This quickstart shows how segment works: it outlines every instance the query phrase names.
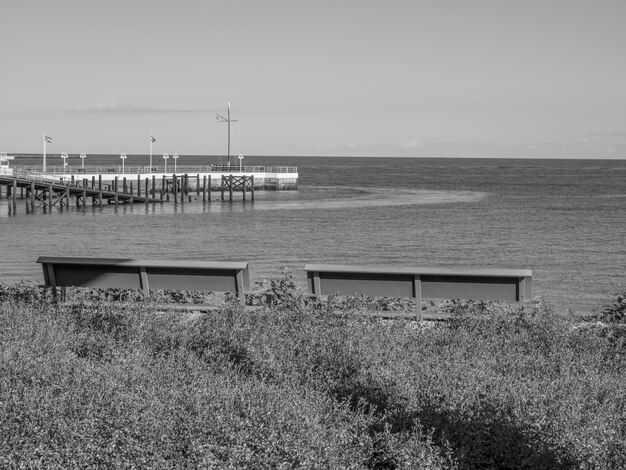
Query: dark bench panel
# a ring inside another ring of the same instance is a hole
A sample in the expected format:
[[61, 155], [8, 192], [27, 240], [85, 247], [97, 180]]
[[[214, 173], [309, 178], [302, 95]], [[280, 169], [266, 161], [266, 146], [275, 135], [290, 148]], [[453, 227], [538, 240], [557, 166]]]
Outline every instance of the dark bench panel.
[[147, 271], [148, 280], [150, 289], [179, 290], [214, 291], [223, 292], [237, 292], [236, 270], [219, 270], [221, 271], [191, 269], [185, 270], [169, 268], [158, 269], [154, 268], [148, 268]]
[[422, 297], [427, 298], [465, 299], [482, 300], [494, 300], [516, 302], [520, 302], [519, 287], [519, 278], [511, 278], [495, 277], [483, 278], [473, 277], [429, 276], [421, 276]]
[[[338, 293], [344, 295], [350, 295], [359, 294], [368, 296], [405, 297], [414, 297], [414, 276], [410, 275], [396, 274], [391, 274], [384, 276], [378, 275], [371, 273], [353, 273], [349, 276], [334, 272], [319, 272], [321, 295], [326, 295], [334, 293]], [[307, 276], [309, 287], [309, 292], [317, 295], [317, 291], [314, 287], [314, 276], [313, 272], [308, 272]]]
[[[131, 268], [96, 266], [91, 267], [82, 265], [49, 265], [53, 269], [55, 282], [55, 286], [65, 286], [107, 288], [118, 288], [141, 289], [140, 279], [137, 269]], [[45, 283], [52, 285], [51, 281]]]

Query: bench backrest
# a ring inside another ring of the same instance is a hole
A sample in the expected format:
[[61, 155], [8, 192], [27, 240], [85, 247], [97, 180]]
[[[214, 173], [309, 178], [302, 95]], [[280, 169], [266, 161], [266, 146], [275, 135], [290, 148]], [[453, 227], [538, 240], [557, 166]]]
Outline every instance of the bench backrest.
[[88, 287], [111, 288], [142, 289], [145, 297], [149, 296], [150, 289], [183, 290], [193, 290], [219, 292], [232, 292], [237, 294], [241, 303], [245, 302], [244, 292], [248, 290], [250, 285], [248, 263], [244, 262], [219, 262], [129, 259], [70, 257], [41, 257], [36, 261], [42, 265], [45, 285], [49, 287]]
[[335, 293], [341, 295], [353, 295], [358, 294], [379, 297], [403, 297], [416, 299], [416, 309], [421, 312], [421, 298], [471, 299], [476, 300], [496, 300], [522, 303], [532, 297], [532, 271], [527, 269], [512, 269], [472, 268], [461, 269], [410, 267], [363, 266], [308, 264], [306, 268], [309, 293], [315, 296], [321, 296]]

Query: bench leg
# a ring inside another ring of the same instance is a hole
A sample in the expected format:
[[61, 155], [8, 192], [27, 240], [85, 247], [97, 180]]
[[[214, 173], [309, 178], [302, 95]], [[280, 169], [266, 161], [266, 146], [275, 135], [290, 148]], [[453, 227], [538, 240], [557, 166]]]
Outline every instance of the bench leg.
[[421, 305], [422, 297], [421, 280], [421, 276], [415, 274], [414, 279], [414, 286], [415, 308], [417, 320], [420, 322], [422, 321], [422, 309]]
[[238, 271], [236, 275], [236, 292], [238, 296], [240, 304], [243, 306], [241, 307], [245, 306], [245, 302], [244, 281], [244, 274], [242, 271]]
[[522, 306], [523, 307], [525, 303], [526, 283], [526, 279], [527, 278], [523, 277], [519, 279], [518, 286], [518, 305]]

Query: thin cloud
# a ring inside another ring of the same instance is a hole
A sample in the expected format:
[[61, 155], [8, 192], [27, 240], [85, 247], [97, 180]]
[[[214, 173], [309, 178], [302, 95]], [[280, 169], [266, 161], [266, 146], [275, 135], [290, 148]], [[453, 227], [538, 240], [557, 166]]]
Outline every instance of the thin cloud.
[[181, 108], [154, 108], [141, 106], [137, 106], [132, 104], [113, 101], [104, 101], [93, 107], [73, 109], [68, 110], [69, 112], [78, 113], [100, 113], [123, 114], [152, 114], [175, 113], [207, 113], [220, 112], [222, 109], [203, 109]]
[[405, 149], [423, 148], [425, 145], [422, 141], [414, 140], [410, 140], [412, 141], [400, 143], [399, 146], [400, 148]]
[[611, 132], [595, 133], [591, 133], [587, 134], [588, 136], [597, 137], [617, 137], [622, 138], [626, 137], [626, 131], [618, 131], [616, 132]]

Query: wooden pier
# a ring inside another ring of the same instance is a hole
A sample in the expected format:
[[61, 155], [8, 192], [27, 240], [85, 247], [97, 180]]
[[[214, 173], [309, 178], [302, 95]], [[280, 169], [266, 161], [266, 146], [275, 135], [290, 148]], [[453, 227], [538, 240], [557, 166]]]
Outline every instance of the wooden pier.
[[5, 197], [15, 207], [18, 198], [24, 200], [33, 208], [38, 204], [49, 209], [55, 207], [70, 207], [72, 203], [76, 207], [85, 207], [89, 202], [93, 205], [149, 204], [169, 202], [172, 197], [174, 204], [192, 202], [192, 193], [196, 192], [196, 200], [200, 200], [204, 203], [212, 201], [211, 193], [216, 190], [220, 192], [220, 200], [234, 201], [234, 192], [241, 192], [243, 201], [249, 199], [254, 202], [255, 194], [255, 175], [225, 175], [220, 178], [219, 187], [215, 188], [210, 175], [181, 175], [171, 174], [158, 178], [154, 175], [134, 178], [116, 177], [112, 180], [103, 180], [103, 175], [94, 176], [78, 180], [73, 176], [69, 179], [62, 180], [25, 175], [20, 176], [0, 175], [0, 198]]
[[142, 203], [146, 204], [163, 202], [162, 197], [157, 199], [148, 192], [149, 182], [146, 178], [145, 186], [146, 190], [142, 196], [139, 186], [134, 192], [132, 185], [126, 186], [126, 180], [121, 188], [117, 181], [111, 185], [103, 185], [102, 180], [96, 181], [94, 177], [91, 182], [85, 179], [81, 181], [57, 181], [0, 175], [0, 199], [3, 195], [15, 205], [19, 194], [21, 199], [29, 200], [32, 208], [38, 203], [51, 209], [56, 206], [61, 207], [70, 207], [72, 198], [74, 199], [76, 207], [86, 206], [89, 200], [94, 205], [112, 204], [116, 205]]

